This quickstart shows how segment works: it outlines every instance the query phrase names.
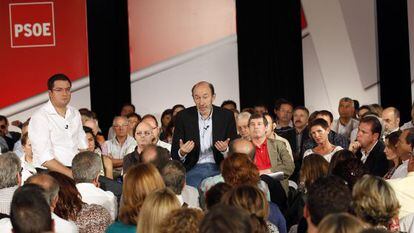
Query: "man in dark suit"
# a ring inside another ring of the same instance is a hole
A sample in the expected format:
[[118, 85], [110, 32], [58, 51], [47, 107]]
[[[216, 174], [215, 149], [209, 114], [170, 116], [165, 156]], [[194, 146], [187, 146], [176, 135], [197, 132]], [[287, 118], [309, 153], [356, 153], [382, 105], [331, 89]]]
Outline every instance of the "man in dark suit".
[[[21, 136], [21, 134], [17, 132], [14, 132], [8, 131], [9, 123], [7, 117], [0, 115], [0, 138], [1, 136], [4, 140], [1, 141], [5, 142], [4, 141], [8, 144], [7, 145], [9, 151], [13, 151], [14, 145], [20, 138]], [[6, 152], [8, 150], [1, 148], [0, 149], [4, 152]], [[0, 147], [4, 147], [2, 146], [0, 146]]]
[[355, 153], [358, 158], [364, 163], [364, 167], [367, 171], [370, 174], [382, 177], [385, 175], [388, 169], [388, 162], [385, 155], [384, 151], [385, 147], [382, 141], [379, 140], [381, 133], [382, 127], [380, 122], [378, 118], [374, 116], [367, 116], [361, 119], [358, 127], [357, 140], [350, 145], [349, 149]]
[[235, 139], [237, 135], [235, 120], [233, 113], [227, 109], [223, 109], [213, 105], [215, 94], [213, 85], [207, 82], [203, 81], [194, 85], [192, 89], [192, 96], [196, 106], [191, 107], [184, 110], [177, 114], [176, 119], [171, 152], [173, 159], [181, 161], [184, 165], [187, 171], [186, 180], [187, 184], [194, 187], [198, 187], [202, 180], [207, 177], [219, 174], [219, 166], [225, 155], [228, 149], [229, 141]]

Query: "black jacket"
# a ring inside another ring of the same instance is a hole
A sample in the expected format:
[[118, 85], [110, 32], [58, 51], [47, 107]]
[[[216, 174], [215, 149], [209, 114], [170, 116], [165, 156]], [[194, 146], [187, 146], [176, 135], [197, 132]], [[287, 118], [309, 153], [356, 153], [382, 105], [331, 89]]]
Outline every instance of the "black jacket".
[[[377, 143], [371, 151], [368, 156], [364, 164], [364, 168], [368, 171], [369, 174], [382, 177], [387, 173], [389, 164], [385, 154], [384, 151], [385, 147], [382, 141], [378, 141]], [[359, 149], [355, 154], [360, 160], [362, 156], [361, 149]]]

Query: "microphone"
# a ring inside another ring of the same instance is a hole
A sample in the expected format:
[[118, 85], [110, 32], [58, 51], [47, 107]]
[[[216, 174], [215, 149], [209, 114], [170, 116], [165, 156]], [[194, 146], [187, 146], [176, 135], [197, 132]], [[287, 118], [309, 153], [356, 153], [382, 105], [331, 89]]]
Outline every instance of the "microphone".
[[205, 130], [207, 130], [208, 129], [210, 125], [208, 125], [202, 128]]
[[65, 125], [65, 129], [68, 129], [68, 125]]

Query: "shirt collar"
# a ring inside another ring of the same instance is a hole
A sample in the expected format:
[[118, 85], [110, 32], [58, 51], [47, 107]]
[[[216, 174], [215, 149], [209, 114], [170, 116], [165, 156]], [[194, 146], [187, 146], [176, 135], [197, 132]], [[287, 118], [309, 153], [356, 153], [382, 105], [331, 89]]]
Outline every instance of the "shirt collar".
[[[52, 115], [59, 115], [59, 114], [56, 110], [52, 103], [51, 104], [51, 100], [50, 100], [46, 103], [46, 107], [45, 108], [48, 113]], [[66, 106], [66, 113], [65, 118], [69, 117], [70, 113], [69, 108], [69, 106]]]
[[205, 121], [209, 121], [211, 119], [213, 111], [213, 106], [211, 110], [211, 111], [208, 117], [204, 119], [200, 113], [201, 112], [197, 111], [199, 119], [200, 120]]
[[361, 149], [361, 152], [366, 155], [369, 155], [370, 153], [377, 144], [379, 140], [377, 140], [375, 144], [367, 151], [365, 151]]

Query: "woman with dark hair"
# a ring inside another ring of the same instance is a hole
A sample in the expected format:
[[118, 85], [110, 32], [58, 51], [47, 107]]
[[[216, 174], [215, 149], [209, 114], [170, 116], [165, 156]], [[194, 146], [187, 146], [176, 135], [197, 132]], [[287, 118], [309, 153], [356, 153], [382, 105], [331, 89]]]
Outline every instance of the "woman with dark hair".
[[329, 164], [329, 167], [328, 174], [331, 174], [333, 170], [336, 166], [339, 163], [347, 159], [353, 158], [357, 158], [354, 153], [347, 149], [342, 149], [344, 150], [340, 150], [334, 153]]
[[340, 146], [336, 146], [330, 143], [328, 137], [330, 130], [328, 123], [324, 119], [318, 118], [317, 118], [310, 123], [309, 128], [310, 135], [314, 140], [317, 144], [317, 146], [312, 149], [309, 149], [304, 152], [304, 157], [309, 156], [307, 155], [315, 153], [323, 156], [329, 163], [334, 153], [338, 151], [344, 149]]
[[185, 109], [185, 106], [181, 104], [177, 104], [173, 106], [172, 109], [172, 116], [175, 117], [177, 113]]
[[110, 179], [113, 179], [113, 167], [112, 160], [107, 156], [102, 154], [101, 146], [100, 145], [97, 141], [92, 129], [88, 127], [84, 126], [83, 128], [85, 133], [88, 144], [88, 146], [87, 150], [93, 152], [97, 154], [101, 157], [101, 169], [100, 174], [101, 176], [105, 176]]
[[161, 132], [159, 138], [160, 140], [165, 141], [166, 137], [166, 131], [168, 126], [172, 119], [172, 109], [168, 109], [164, 110], [161, 116]]
[[333, 170], [331, 174], [339, 177], [346, 181], [347, 184], [350, 190], [352, 190], [354, 185], [360, 178], [364, 176], [367, 172], [364, 168], [363, 164], [361, 160], [356, 158], [350, 158], [338, 163]]
[[385, 137], [385, 146], [384, 153], [386, 154], [387, 160], [389, 160], [391, 164], [389, 171], [385, 174], [384, 179], [390, 179], [393, 175], [395, 171], [402, 162], [398, 154], [396, 145], [397, 145], [399, 138], [401, 134], [401, 131], [396, 131], [389, 134]]
[[49, 175], [53, 177], [59, 184], [58, 200], [55, 208], [54, 213], [65, 220], [72, 221], [76, 224], [79, 229], [79, 233], [93, 233], [104, 232], [105, 230], [111, 222], [111, 217], [109, 212], [103, 207], [99, 205], [93, 204], [90, 205], [82, 202], [80, 194], [76, 187], [74, 180], [60, 173], [56, 172], [49, 172]]

